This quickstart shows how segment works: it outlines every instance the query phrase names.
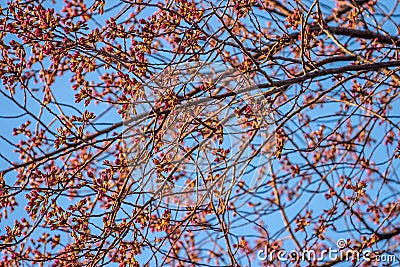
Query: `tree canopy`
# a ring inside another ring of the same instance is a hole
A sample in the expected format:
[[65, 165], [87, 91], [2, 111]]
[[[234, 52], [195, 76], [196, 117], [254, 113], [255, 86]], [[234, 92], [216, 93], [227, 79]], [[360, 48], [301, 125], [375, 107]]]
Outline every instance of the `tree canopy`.
[[[395, 265], [399, 263], [400, 223], [399, 133], [400, 121], [400, 0], [305, 1], [291, 0], [233, 0], [219, 1], [197, 0], [135, 0], [113, 1], [98, 0], [28, 1], [11, 0], [0, 5], [0, 74], [2, 85], [0, 92], [0, 236], [1, 266], [332, 266], [337, 264], [369, 266], [379, 264]], [[364, 257], [343, 257], [348, 253], [363, 253]], [[299, 257], [304, 251], [316, 253], [313, 257]], [[325, 253], [329, 249], [337, 249], [335, 258]]]

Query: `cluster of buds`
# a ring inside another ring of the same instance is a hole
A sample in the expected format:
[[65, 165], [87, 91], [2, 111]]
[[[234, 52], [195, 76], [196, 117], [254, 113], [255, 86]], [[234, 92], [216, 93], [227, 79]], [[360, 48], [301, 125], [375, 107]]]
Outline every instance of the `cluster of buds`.
[[226, 156], [230, 153], [230, 149], [216, 148], [211, 151], [211, 155], [212, 154], [216, 156], [214, 160], [214, 162], [219, 162], [226, 159]]
[[252, 0], [241, 0], [239, 1], [235, 1], [234, 9], [238, 17], [241, 18], [245, 17], [247, 13], [251, 10], [252, 6], [253, 5], [258, 1]]
[[160, 108], [160, 111], [171, 110], [173, 110], [178, 104], [178, 99], [175, 93], [171, 90], [166, 90], [166, 92], [159, 97], [156, 101], [155, 106]]
[[287, 28], [291, 27], [293, 30], [297, 30], [298, 26], [301, 22], [301, 17], [300, 13], [298, 9], [294, 9], [291, 15], [287, 17], [286, 18], [285, 20], [288, 24], [285, 25], [286, 29]]
[[288, 138], [282, 129], [278, 129], [276, 133], [276, 145], [274, 155], [275, 153], [276, 158], [280, 159], [281, 157], [282, 152], [285, 140]]
[[346, 184], [345, 188], [348, 189], [352, 190], [356, 193], [356, 197], [357, 199], [365, 194], [365, 190], [364, 190], [367, 186], [366, 182], [364, 181], [360, 181], [355, 184], [357, 185], [347, 184]]
[[305, 231], [305, 229], [309, 224], [310, 226], [311, 213], [308, 211], [305, 216], [300, 216], [300, 215], [295, 219], [296, 227], [294, 230], [296, 232], [301, 231]]

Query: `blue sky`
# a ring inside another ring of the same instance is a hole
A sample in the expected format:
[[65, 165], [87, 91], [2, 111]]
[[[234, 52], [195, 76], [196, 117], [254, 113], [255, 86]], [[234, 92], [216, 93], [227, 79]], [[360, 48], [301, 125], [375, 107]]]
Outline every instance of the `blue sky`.
[[[77, 109], [81, 112], [87, 109], [96, 114], [100, 114], [108, 108], [107, 104], [94, 105], [93, 103], [86, 107], [81, 103], [74, 103], [74, 93], [70, 88], [71, 84], [68, 76], [57, 77], [52, 89], [57, 100], [64, 103], [71, 103], [74, 108], [62, 107], [65, 114], [73, 114], [78, 115]], [[1, 126], [0, 135], [5, 137], [12, 142], [19, 142], [20, 136], [11, 136], [12, 129], [15, 128], [28, 119], [32, 122], [31, 126], [33, 129], [36, 125], [35, 119], [26, 115], [16, 118], [9, 118], [6, 116], [15, 116], [24, 112], [17, 108], [15, 104], [0, 94], [2, 104], [0, 107], [0, 124]], [[282, 229], [281, 216], [276, 212], [260, 218], [271, 233], [275, 233]], [[4, 225], [9, 224], [14, 220], [26, 215], [23, 206], [26, 202], [24, 194], [20, 194], [17, 199], [20, 204], [19, 209], [13, 213], [9, 220], [4, 220], [0, 222], [1, 229], [3, 229]], [[386, 157], [387, 147], [383, 146], [379, 146], [375, 151], [367, 150], [365, 156], [371, 160], [380, 163]], [[5, 157], [8, 161], [18, 162], [18, 155], [12, 152], [12, 146], [0, 138], [1, 155]], [[319, 214], [326, 206], [329, 203], [321, 193], [313, 196], [312, 208], [315, 214]], [[325, 114], [329, 115], [337, 110], [338, 105], [330, 104], [321, 109], [307, 110], [307, 114], [312, 118]], [[121, 121], [121, 117], [115, 112], [107, 112], [101, 119], [102, 124], [98, 129], [104, 128], [113, 123]], [[287, 209], [289, 215], [296, 214], [311, 197], [311, 194], [304, 194], [297, 202]], [[254, 230], [242, 222], [236, 222], [238, 227], [231, 232], [241, 235], [245, 234], [250, 236], [254, 234]], [[36, 116], [42, 111], [39, 103], [27, 96], [26, 105], [31, 113]], [[387, 130], [385, 124], [381, 126], [376, 126], [372, 135], [378, 141], [382, 139]], [[332, 238], [331, 245], [335, 245], [334, 241], [340, 238], [348, 237], [349, 233], [331, 231], [329, 235]], [[22, 90], [17, 90], [14, 97], [22, 106], [24, 103], [25, 96]], [[46, 124], [51, 123], [53, 116], [44, 109], [41, 119]], [[137, 257], [139, 262], [145, 262], [151, 254], [149, 250], [145, 252]], [[386, 188], [381, 193], [379, 200], [396, 193]], [[15, 178], [13, 173], [5, 175], [6, 182], [10, 185]], [[384, 29], [392, 34], [396, 34], [396, 29], [390, 26], [389, 21], [386, 28], [384, 24]], [[290, 155], [290, 161], [301, 163], [302, 159], [297, 155]], [[10, 166], [5, 160], [0, 159], [0, 169], [5, 169]], [[286, 184], [295, 186], [298, 181], [298, 176], [293, 179], [289, 179]], [[397, 117], [393, 119], [399, 123], [399, 110], [392, 110], [392, 115]], [[294, 245], [289, 241], [284, 243], [288, 250], [294, 248]], [[355, 116], [351, 119], [353, 124], [357, 125], [359, 117]], [[398, 160], [390, 168], [395, 171], [399, 166]], [[71, 201], [66, 198], [60, 198], [59, 201], [64, 201], [66, 206]], [[140, 14], [141, 18], [147, 16], [152, 12], [148, 11]], [[331, 118], [327, 118], [326, 123], [327, 126], [333, 125]], [[50, 128], [54, 130], [59, 126], [57, 122], [52, 124]], [[323, 82], [323, 86], [330, 86], [329, 79]], [[258, 216], [249, 214], [247, 219], [251, 220]], [[333, 175], [328, 178], [335, 182], [338, 178]], [[53, 6], [58, 11], [61, 7], [59, 3]], [[278, 168], [278, 162], [274, 160], [273, 164], [274, 168]], [[251, 213], [251, 208], [244, 206], [243, 209]], [[271, 189], [265, 186], [265, 194], [269, 193]], [[370, 192], [378, 192], [379, 188], [372, 188]], [[282, 231], [280, 236], [286, 236], [288, 232]], [[318, 129], [320, 121], [312, 127]], [[289, 150], [294, 147], [289, 145], [284, 148]], [[339, 171], [346, 175], [346, 170], [343, 169]], [[224, 240], [220, 239], [219, 243], [223, 246]], [[295, 127], [294, 121], [287, 122]], [[53, 104], [49, 104], [48, 107], [55, 108]], [[230, 214], [232, 222], [236, 219]], [[258, 262], [253, 262], [254, 266], [258, 266]], [[346, 266], [347, 262], [342, 264], [337, 266]], [[337, 64], [330, 67], [336, 67], [341, 65]], [[361, 169], [360, 177], [364, 176]], [[36, 97], [41, 98], [40, 92]], [[349, 82], [344, 86], [350, 86]], [[400, 10], [395, 11], [398, 15]], [[110, 2], [107, 2], [106, 9]], [[325, 2], [328, 5], [332, 2]], [[32, 68], [40, 67], [37, 65]], [[295, 91], [292, 87], [291, 92]], [[40, 232], [34, 234], [40, 235]], [[3, 92], [6, 92], [3, 87]], [[345, 223], [343, 220], [343, 227]]]

